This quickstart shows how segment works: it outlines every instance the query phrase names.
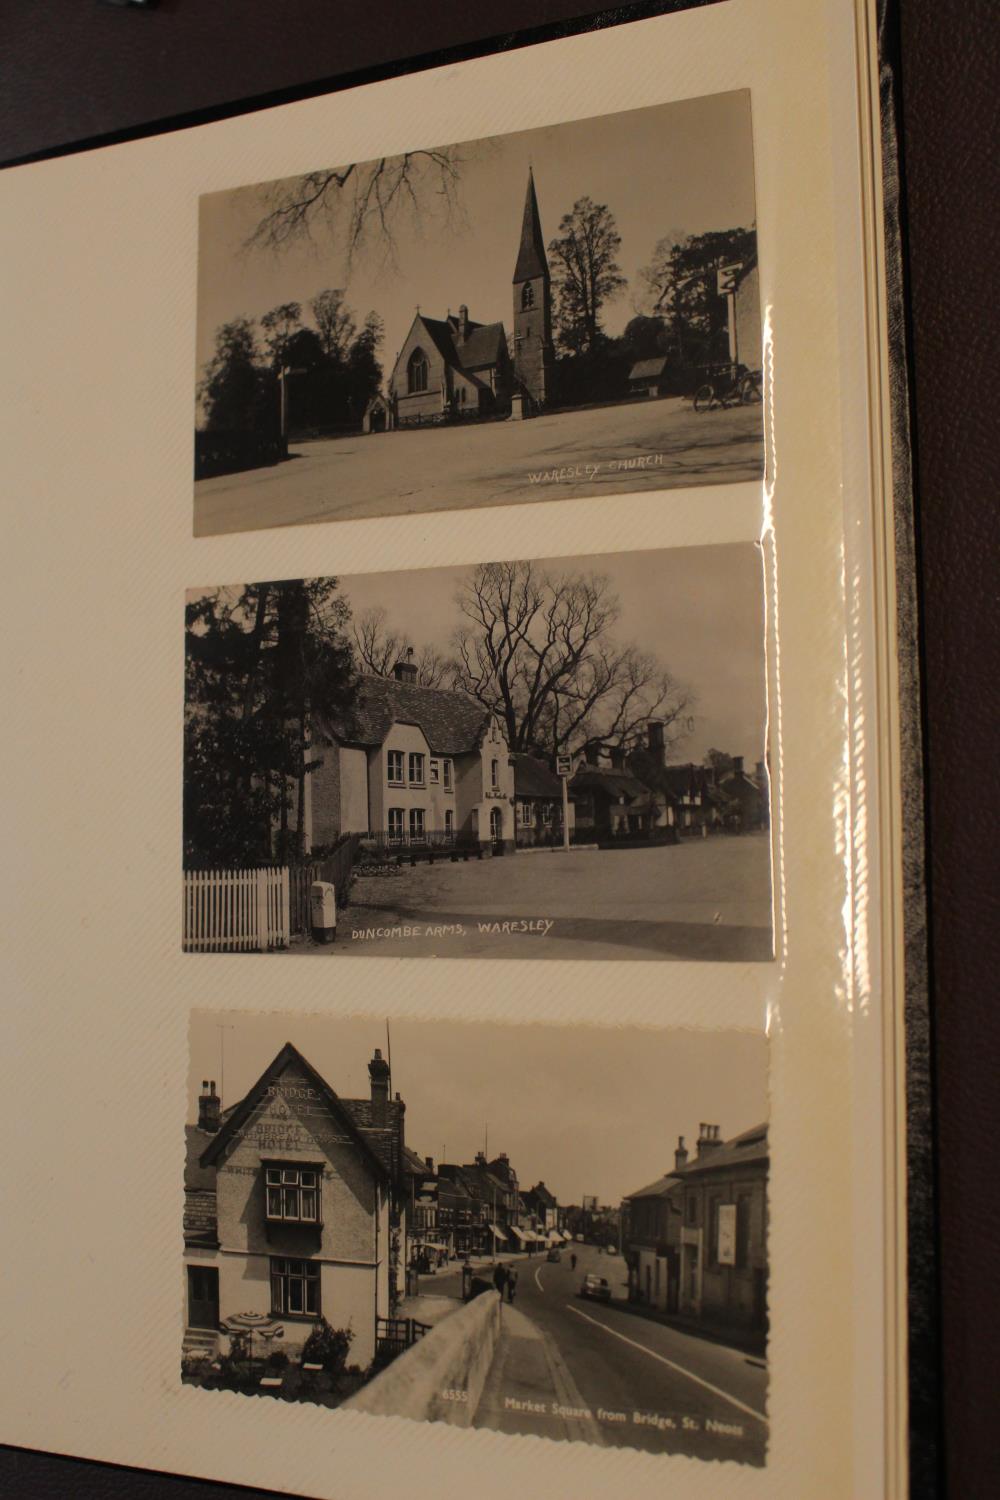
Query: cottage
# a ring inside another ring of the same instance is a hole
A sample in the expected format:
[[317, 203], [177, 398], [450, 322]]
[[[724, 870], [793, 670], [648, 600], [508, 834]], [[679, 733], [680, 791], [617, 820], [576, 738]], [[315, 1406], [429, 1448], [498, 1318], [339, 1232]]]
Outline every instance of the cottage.
[[[546, 761], [526, 753], [513, 753], [512, 758], [514, 771], [516, 844], [519, 848], [562, 844], [563, 840], [563, 779], [555, 774]], [[570, 803], [568, 820], [571, 834], [574, 826], [573, 808]]]
[[514, 848], [514, 773], [504, 731], [497, 717], [463, 692], [424, 687], [416, 682], [416, 667], [408, 660], [398, 663], [391, 678], [372, 676], [361, 679], [356, 710], [349, 716], [334, 716], [315, 710], [311, 750], [314, 768], [306, 783], [306, 822], [309, 847], [331, 843], [345, 833], [363, 833], [388, 846], [475, 844], [508, 851]]
[[186, 1348], [215, 1353], [229, 1318], [248, 1313], [271, 1319], [281, 1328], [286, 1353], [302, 1346], [320, 1317], [354, 1333], [350, 1361], [366, 1366], [375, 1354], [376, 1318], [389, 1316], [399, 1289], [401, 1243], [405, 1233], [403, 1102], [389, 1097], [389, 1069], [377, 1049], [369, 1065], [370, 1099], [341, 1099], [292, 1044], [287, 1042], [243, 1099], [224, 1112], [213, 1082], [203, 1084], [197, 1124], [188, 1127], [184, 1227]]
[[674, 384], [670, 375], [670, 360], [664, 356], [639, 360], [630, 369], [628, 378], [630, 394], [637, 397], [660, 397], [670, 394]]
[[616, 748], [609, 751], [609, 763], [600, 762], [597, 747], [587, 746], [584, 762], [579, 763], [569, 785], [569, 795], [573, 803], [575, 826], [579, 834], [591, 837], [597, 842], [649, 837], [669, 824], [666, 802], [626, 767], [626, 751]]

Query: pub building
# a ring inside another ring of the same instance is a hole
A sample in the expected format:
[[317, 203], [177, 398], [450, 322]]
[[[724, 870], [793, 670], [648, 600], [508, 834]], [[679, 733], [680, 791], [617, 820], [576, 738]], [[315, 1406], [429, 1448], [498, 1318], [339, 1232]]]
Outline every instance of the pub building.
[[406, 1236], [404, 1181], [403, 1101], [390, 1097], [388, 1066], [377, 1048], [369, 1065], [370, 1098], [340, 1098], [293, 1045], [287, 1042], [243, 1099], [225, 1110], [212, 1081], [203, 1082], [197, 1124], [187, 1127], [184, 1230], [185, 1353], [215, 1354], [226, 1349], [226, 1319], [248, 1314], [268, 1318], [281, 1328], [281, 1348], [294, 1355], [321, 1316], [333, 1327], [352, 1329], [350, 1363], [367, 1366], [375, 1354], [376, 1320], [391, 1314]]

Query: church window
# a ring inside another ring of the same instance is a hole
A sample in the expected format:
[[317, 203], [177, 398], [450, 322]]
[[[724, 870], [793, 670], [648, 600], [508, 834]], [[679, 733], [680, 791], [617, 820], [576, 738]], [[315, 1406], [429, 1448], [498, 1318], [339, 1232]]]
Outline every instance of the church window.
[[408, 379], [408, 392], [412, 394], [426, 391], [428, 384], [428, 364], [426, 356], [422, 350], [418, 348], [411, 355], [407, 365]]
[[528, 282], [523, 285], [521, 304], [522, 310], [530, 309], [534, 304], [534, 292], [532, 282]]

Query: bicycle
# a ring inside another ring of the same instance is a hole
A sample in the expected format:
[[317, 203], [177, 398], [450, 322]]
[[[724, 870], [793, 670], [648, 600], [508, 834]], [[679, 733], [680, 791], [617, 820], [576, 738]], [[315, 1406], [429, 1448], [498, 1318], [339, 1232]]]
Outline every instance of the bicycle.
[[733, 405], [744, 405], [753, 404], [763, 400], [758, 377], [741, 364], [719, 367], [705, 372], [710, 378], [695, 390], [693, 401], [695, 411], [700, 413], [717, 407], [726, 408]]

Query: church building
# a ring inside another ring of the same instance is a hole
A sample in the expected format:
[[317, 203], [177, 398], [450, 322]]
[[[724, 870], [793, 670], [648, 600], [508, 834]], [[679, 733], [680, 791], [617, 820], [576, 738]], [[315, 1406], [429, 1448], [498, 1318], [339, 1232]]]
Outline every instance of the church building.
[[533, 177], [529, 171], [520, 237], [513, 276], [513, 357], [503, 323], [479, 323], [470, 318], [467, 305], [461, 305], [457, 317], [449, 311], [444, 319], [430, 318], [418, 310], [395, 362], [385, 396], [375, 396], [365, 416], [365, 431], [375, 432], [394, 427], [442, 423], [447, 420], [509, 413], [515, 417], [530, 415], [552, 400], [554, 355], [552, 340], [551, 285]]

